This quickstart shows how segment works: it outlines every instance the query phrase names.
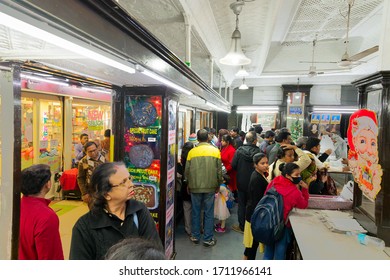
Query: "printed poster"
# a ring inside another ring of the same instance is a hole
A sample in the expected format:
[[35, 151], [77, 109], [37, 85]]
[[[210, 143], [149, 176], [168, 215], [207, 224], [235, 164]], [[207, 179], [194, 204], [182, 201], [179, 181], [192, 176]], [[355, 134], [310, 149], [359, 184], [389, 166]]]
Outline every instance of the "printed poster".
[[168, 105], [168, 150], [167, 175], [166, 198], [166, 213], [165, 236], [165, 254], [167, 258], [171, 257], [173, 253], [174, 227], [174, 206], [175, 184], [175, 178], [176, 156], [176, 147], [177, 121], [176, 117], [177, 113], [177, 102], [173, 100], [169, 100]]
[[329, 123], [334, 124], [340, 124], [341, 120], [341, 114], [332, 114], [331, 117], [331, 122]]
[[348, 151], [349, 167], [353, 174], [355, 180], [366, 197], [374, 201], [381, 188], [381, 180], [383, 173], [381, 166], [379, 163], [378, 150], [378, 123], [376, 113], [366, 109], [361, 109], [352, 114], [349, 121], [349, 125], [347, 133], [350, 150]]
[[160, 196], [160, 163], [161, 157], [160, 153], [161, 133], [162, 105], [162, 100], [161, 96], [126, 96], [125, 103], [125, 117], [124, 150], [124, 161], [130, 173], [134, 177], [133, 181], [135, 186], [135, 199], [142, 202], [146, 205], [155, 221], [158, 229], [159, 225], [158, 209]]

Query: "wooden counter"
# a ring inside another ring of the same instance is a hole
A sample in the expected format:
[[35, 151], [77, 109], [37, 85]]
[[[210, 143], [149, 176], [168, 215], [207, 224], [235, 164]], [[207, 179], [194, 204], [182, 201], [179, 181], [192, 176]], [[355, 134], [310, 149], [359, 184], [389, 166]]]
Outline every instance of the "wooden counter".
[[321, 210], [307, 209], [294, 209], [291, 213], [289, 217], [299, 249], [304, 260], [355, 260], [359, 259], [364, 260], [390, 260], [390, 258], [384, 251], [374, 247], [359, 244], [355, 237], [344, 234], [332, 232], [320, 221], [318, 212]]

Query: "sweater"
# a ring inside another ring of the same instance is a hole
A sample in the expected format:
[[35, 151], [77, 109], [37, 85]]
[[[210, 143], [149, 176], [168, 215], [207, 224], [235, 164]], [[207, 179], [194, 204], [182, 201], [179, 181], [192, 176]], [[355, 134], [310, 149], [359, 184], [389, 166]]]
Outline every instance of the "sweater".
[[233, 146], [229, 144], [221, 149], [221, 158], [222, 162], [226, 169], [227, 173], [228, 174], [230, 178], [229, 187], [231, 191], [235, 191], [237, 190], [236, 181], [236, 171], [233, 169], [231, 164], [235, 154], [236, 150]]
[[[296, 151], [295, 152], [298, 156], [298, 161], [294, 161], [294, 163], [298, 165], [300, 169], [301, 172], [307, 168], [311, 163], [311, 159], [308, 154], [302, 151], [302, 150], [298, 148], [294, 150]], [[279, 159], [274, 162], [274, 163], [270, 165], [269, 170], [270, 170], [269, 175], [267, 179], [270, 181], [277, 176], [281, 175], [281, 171], [279, 170], [279, 166], [284, 162]]]
[[56, 213], [49, 206], [50, 200], [42, 198], [27, 196], [23, 196], [21, 200], [20, 230], [19, 241], [19, 260], [63, 260], [64, 258], [61, 240], [59, 230], [59, 219]]
[[248, 199], [246, 207], [245, 216], [246, 221], [250, 222], [251, 218], [252, 215], [258, 203], [264, 195], [266, 189], [268, 184], [268, 182], [266, 178], [255, 170], [254, 170], [251, 175], [247, 195], [248, 195]]
[[[283, 215], [284, 221], [286, 221], [289, 213], [295, 207], [301, 209], [305, 209], [308, 205], [309, 193], [306, 188], [302, 188], [302, 190], [299, 190], [296, 185], [292, 183], [292, 181], [281, 175], [276, 177], [271, 181], [267, 187], [266, 192], [273, 186], [275, 187], [276, 191], [282, 195], [283, 199]], [[292, 227], [288, 221], [287, 226]]]

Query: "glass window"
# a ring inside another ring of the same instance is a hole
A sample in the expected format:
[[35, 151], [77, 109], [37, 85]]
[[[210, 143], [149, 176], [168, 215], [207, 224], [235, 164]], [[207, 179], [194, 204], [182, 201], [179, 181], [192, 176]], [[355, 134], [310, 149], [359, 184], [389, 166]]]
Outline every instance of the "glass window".
[[62, 163], [63, 134], [62, 107], [61, 97], [55, 97], [49, 96], [47, 98], [37, 98], [26, 96], [21, 98], [22, 116], [22, 135], [21, 168], [23, 169], [37, 163], [46, 164], [50, 166], [52, 173], [56, 173], [61, 171]]
[[63, 145], [62, 126], [62, 107], [60, 102], [54, 101], [56, 102], [51, 101], [41, 100], [39, 105], [40, 109], [39, 122], [39, 158], [38, 162], [42, 164], [48, 164], [51, 168], [52, 173], [56, 173], [61, 171], [62, 161], [62, 149]]
[[34, 150], [33, 145], [34, 144], [33, 129], [34, 119], [33, 112], [34, 98], [23, 98], [22, 96], [21, 101], [22, 118], [21, 123], [22, 136], [21, 149], [21, 168], [23, 169], [33, 165], [34, 154]]
[[101, 103], [88, 103], [88, 101], [76, 101], [78, 100], [72, 102], [72, 134], [73, 148], [72, 152], [74, 155], [74, 146], [80, 142], [80, 135], [84, 133], [88, 135], [89, 141], [95, 141], [100, 148], [100, 143], [104, 138], [104, 130], [111, 128], [111, 106], [107, 104]]

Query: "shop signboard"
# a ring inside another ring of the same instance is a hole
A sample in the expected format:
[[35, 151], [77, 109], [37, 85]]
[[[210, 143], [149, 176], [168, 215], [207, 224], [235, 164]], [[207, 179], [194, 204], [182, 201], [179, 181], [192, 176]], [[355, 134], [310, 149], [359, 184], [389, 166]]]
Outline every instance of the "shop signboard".
[[104, 126], [103, 119], [103, 111], [92, 109], [93, 110], [89, 110], [88, 113], [87, 118], [88, 130], [93, 131], [98, 131], [103, 130], [103, 124]]

